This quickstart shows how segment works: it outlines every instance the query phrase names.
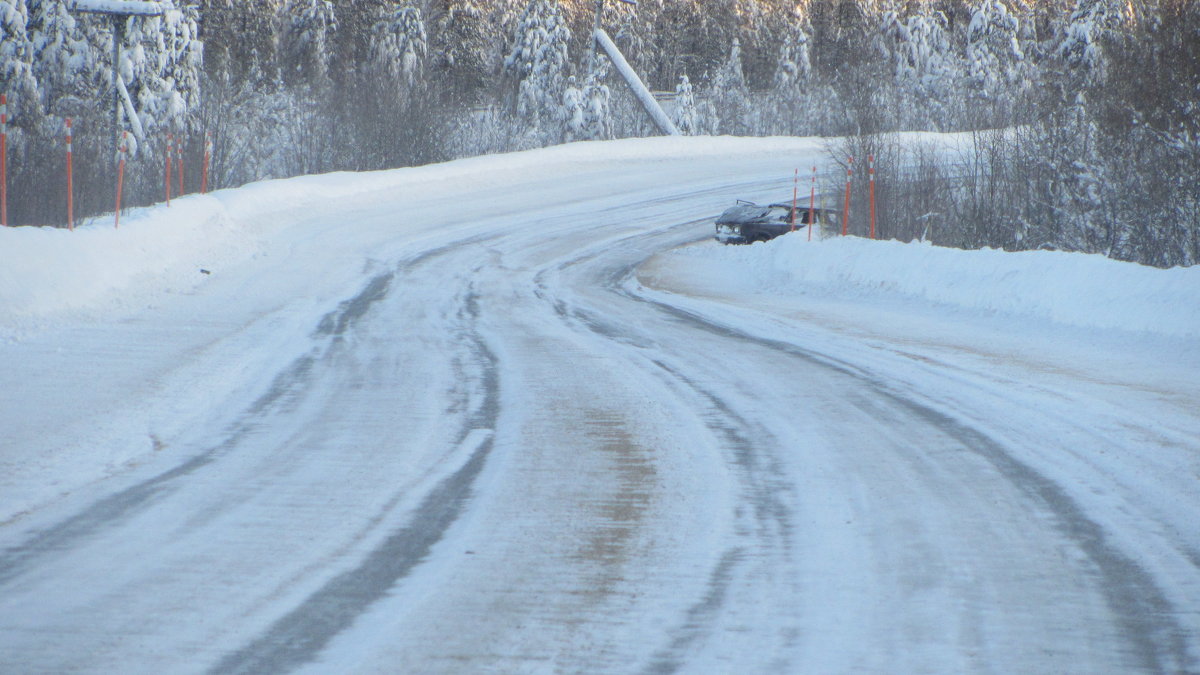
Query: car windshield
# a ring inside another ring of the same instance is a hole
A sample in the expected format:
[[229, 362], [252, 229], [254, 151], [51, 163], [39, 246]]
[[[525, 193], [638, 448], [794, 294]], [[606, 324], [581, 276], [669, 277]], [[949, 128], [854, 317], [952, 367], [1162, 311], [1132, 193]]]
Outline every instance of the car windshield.
[[776, 205], [769, 207], [766, 217], [772, 222], [782, 222], [786, 223], [791, 221], [791, 210], [789, 207]]
[[791, 218], [790, 208], [785, 205], [762, 206], [749, 204], [743, 204], [729, 209], [722, 214], [718, 221], [720, 223], [736, 224], [747, 223], [789, 223]]

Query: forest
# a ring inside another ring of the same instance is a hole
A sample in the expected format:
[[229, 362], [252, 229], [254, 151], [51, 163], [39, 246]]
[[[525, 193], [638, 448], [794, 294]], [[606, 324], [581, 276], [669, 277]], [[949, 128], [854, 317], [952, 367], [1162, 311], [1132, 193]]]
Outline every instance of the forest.
[[[825, 182], [844, 181], [850, 158], [876, 158], [880, 236], [957, 247], [1081, 251], [1162, 267], [1200, 263], [1200, 3], [1180, 0], [641, 0], [636, 4], [607, 0], [598, 19], [643, 79], [666, 99], [676, 126], [687, 135], [787, 135], [829, 137]], [[605, 60], [591, 57], [590, 38], [597, 0], [208, 0], [175, 3], [159, 16], [125, 18], [116, 32], [111, 16], [73, 11], [68, 0], [0, 0], [0, 92], [6, 96], [7, 224], [67, 225], [63, 150], [66, 119], [72, 119], [75, 218], [113, 212], [113, 168], [126, 159], [124, 206], [163, 200], [163, 167], [169, 148], [176, 145], [182, 192], [198, 191], [205, 164], [207, 189], [309, 173], [385, 169], [570, 142], [659, 134]], [[970, 149], [951, 154], [897, 135], [905, 131], [962, 132]], [[865, 213], [851, 221], [851, 233], [866, 234]], [[116, 87], [112, 75], [114, 33], [119, 41]]]

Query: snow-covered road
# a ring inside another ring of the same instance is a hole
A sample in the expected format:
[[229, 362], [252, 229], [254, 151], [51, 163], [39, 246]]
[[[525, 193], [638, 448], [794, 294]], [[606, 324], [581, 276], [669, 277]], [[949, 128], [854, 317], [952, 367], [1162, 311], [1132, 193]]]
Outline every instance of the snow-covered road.
[[[177, 215], [153, 208], [111, 237], [164, 259], [80, 302], [67, 275], [44, 280], [62, 293], [10, 293], [1, 346], [0, 671], [7, 672], [1197, 672], [1200, 662], [1200, 364], [1194, 318], [1165, 330], [1104, 331], [1027, 316], [949, 307], [887, 292], [754, 281], [803, 237], [732, 249], [710, 243], [711, 217], [735, 199], [791, 196], [791, 169], [820, 157], [816, 141], [659, 139], [561, 148], [382, 174], [304, 178], [181, 200]], [[156, 240], [174, 218], [203, 235]], [[901, 245], [858, 242], [856, 251], [900, 255]], [[10, 250], [41, 245], [4, 231]], [[840, 256], [834, 242], [813, 242], [811, 250]]]

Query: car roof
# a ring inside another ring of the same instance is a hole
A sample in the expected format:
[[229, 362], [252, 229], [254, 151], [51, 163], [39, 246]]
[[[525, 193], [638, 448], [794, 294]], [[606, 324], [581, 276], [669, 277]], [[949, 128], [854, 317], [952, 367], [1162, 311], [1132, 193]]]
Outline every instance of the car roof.
[[[805, 203], [802, 201], [798, 201], [795, 208], [799, 211], [805, 211], [809, 210], [809, 204]], [[777, 207], [792, 208], [792, 202], [785, 202], [783, 203], [776, 203], [770, 204], [770, 207]], [[816, 212], [831, 212], [834, 210], [820, 207], [813, 207], [812, 210]]]
[[[773, 208], [792, 208], [792, 202], [778, 202], [765, 205], [739, 200], [736, 205], [728, 208], [722, 213], [722, 217], [737, 215], [743, 217], [747, 217], [753, 215], [765, 215]], [[799, 211], [807, 211], [809, 207], [808, 203], [796, 202], [796, 209]], [[821, 212], [831, 212], [834, 210], [818, 207], [813, 207], [812, 211]]]

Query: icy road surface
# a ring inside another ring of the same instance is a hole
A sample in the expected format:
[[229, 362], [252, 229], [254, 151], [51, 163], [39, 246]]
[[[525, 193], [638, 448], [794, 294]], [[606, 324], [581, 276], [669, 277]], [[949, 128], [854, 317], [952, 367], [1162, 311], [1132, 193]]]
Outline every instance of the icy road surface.
[[0, 344], [3, 436], [0, 512], [0, 672], [447, 672], [846, 672], [1154, 673], [1200, 671], [1200, 372], [1192, 338], [1093, 331], [859, 293], [789, 292], [747, 282], [769, 247], [797, 246], [800, 237], [734, 250], [710, 244], [711, 218], [735, 199], [789, 197], [791, 170], [821, 156], [815, 141], [674, 141], [572, 147], [379, 175], [319, 177], [232, 190], [142, 215], [159, 232], [187, 216], [225, 238], [192, 246], [126, 292], [75, 307], [64, 297], [33, 298]]

